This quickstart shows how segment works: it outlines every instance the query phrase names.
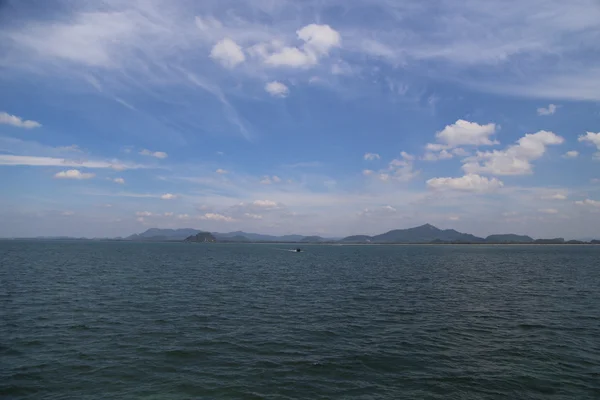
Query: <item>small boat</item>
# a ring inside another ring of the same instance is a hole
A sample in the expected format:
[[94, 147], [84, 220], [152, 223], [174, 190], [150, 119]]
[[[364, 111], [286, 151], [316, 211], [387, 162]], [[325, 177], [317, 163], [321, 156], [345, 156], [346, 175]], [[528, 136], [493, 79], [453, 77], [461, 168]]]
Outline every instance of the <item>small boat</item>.
[[301, 249], [300, 248], [296, 248], [295, 252], [301, 252]]

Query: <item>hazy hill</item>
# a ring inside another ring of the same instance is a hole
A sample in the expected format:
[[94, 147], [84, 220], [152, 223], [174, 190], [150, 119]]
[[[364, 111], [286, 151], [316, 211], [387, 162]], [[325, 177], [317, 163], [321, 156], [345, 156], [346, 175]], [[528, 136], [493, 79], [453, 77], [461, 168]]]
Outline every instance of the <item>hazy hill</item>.
[[302, 237], [301, 242], [310, 243], [318, 243], [326, 241], [327, 240], [319, 236], [307, 236], [303, 238]]
[[141, 240], [145, 241], [168, 240], [183, 240], [190, 236], [192, 236], [202, 232], [202, 231], [195, 229], [188, 228], [178, 229], [169, 229], [151, 228], [139, 234], [134, 234], [124, 239], [129, 240]]
[[525, 235], [507, 234], [495, 234], [489, 236], [485, 238], [485, 241], [489, 243], [531, 243], [535, 240], [530, 237]]
[[367, 243], [372, 242], [372, 238], [371, 236], [363, 235], [352, 235], [354, 236], [349, 236], [341, 239], [340, 241], [342, 242], [349, 243]]
[[452, 229], [442, 230], [429, 224], [407, 229], [399, 229], [390, 231], [383, 234], [372, 236], [358, 235], [346, 237], [341, 241], [351, 243], [364, 243], [368, 242], [375, 243], [420, 243], [441, 242], [464, 242], [479, 243], [485, 240], [470, 234], [458, 232]]

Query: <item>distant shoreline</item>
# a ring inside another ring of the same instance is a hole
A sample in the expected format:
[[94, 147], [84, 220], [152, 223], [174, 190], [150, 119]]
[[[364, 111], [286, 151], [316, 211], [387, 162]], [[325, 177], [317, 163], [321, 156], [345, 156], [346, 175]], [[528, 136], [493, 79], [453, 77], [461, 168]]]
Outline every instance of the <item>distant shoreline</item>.
[[[307, 245], [342, 246], [443, 246], [542, 246], [547, 246], [551, 245], [556, 246], [582, 246], [599, 245], [600, 243], [583, 242], [571, 243], [567, 241], [560, 243], [536, 243], [532, 242], [516, 243], [504, 242], [446, 243], [409, 242], [403, 243], [363, 243], [333, 242], [292, 242], [270, 241], [242, 241], [238, 242], [230, 241], [218, 241], [211, 243], [199, 243], [209, 245], [238, 245], [242, 244], [253, 245], [267, 245], [271, 244], [284, 245], [292, 245], [296, 246]], [[155, 243], [174, 243], [199, 244], [192, 242], [187, 242], [183, 240], [137, 240], [115, 239], [65, 238], [0, 238], [0, 241], [6, 241], [69, 242], [111, 242], [134, 243], [144, 243], [148, 244]]]

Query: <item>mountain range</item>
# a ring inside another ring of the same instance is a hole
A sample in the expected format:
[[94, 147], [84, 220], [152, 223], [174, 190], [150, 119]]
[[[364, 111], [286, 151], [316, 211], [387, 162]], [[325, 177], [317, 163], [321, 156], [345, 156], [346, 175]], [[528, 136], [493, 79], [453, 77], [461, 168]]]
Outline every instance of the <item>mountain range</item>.
[[459, 232], [453, 229], [440, 229], [430, 224], [407, 229], [398, 229], [374, 236], [362, 235], [349, 236], [341, 239], [325, 238], [318, 236], [289, 235], [277, 236], [238, 231], [226, 233], [209, 232], [193, 229], [164, 229], [152, 228], [142, 233], [129, 236], [124, 240], [143, 241], [183, 241], [190, 237], [195, 237], [199, 234], [211, 234], [217, 242], [271, 242], [294, 243], [362, 243], [386, 244], [395, 243], [514, 243], [537, 243], [541, 244], [550, 243], [556, 244], [563, 243], [585, 243], [577, 241], [566, 241], [562, 238], [544, 239], [535, 239], [529, 236], [512, 234], [495, 234], [484, 238], [475, 236], [471, 234]]

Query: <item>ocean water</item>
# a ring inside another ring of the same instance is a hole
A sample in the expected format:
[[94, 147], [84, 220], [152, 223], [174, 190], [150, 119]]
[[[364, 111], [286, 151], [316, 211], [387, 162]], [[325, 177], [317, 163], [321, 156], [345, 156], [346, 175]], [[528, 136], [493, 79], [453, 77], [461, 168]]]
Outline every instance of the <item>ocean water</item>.
[[395, 399], [600, 399], [600, 246], [304, 246], [303, 254], [284, 251], [294, 246], [161, 243], [0, 241], [0, 398], [9, 399]]

